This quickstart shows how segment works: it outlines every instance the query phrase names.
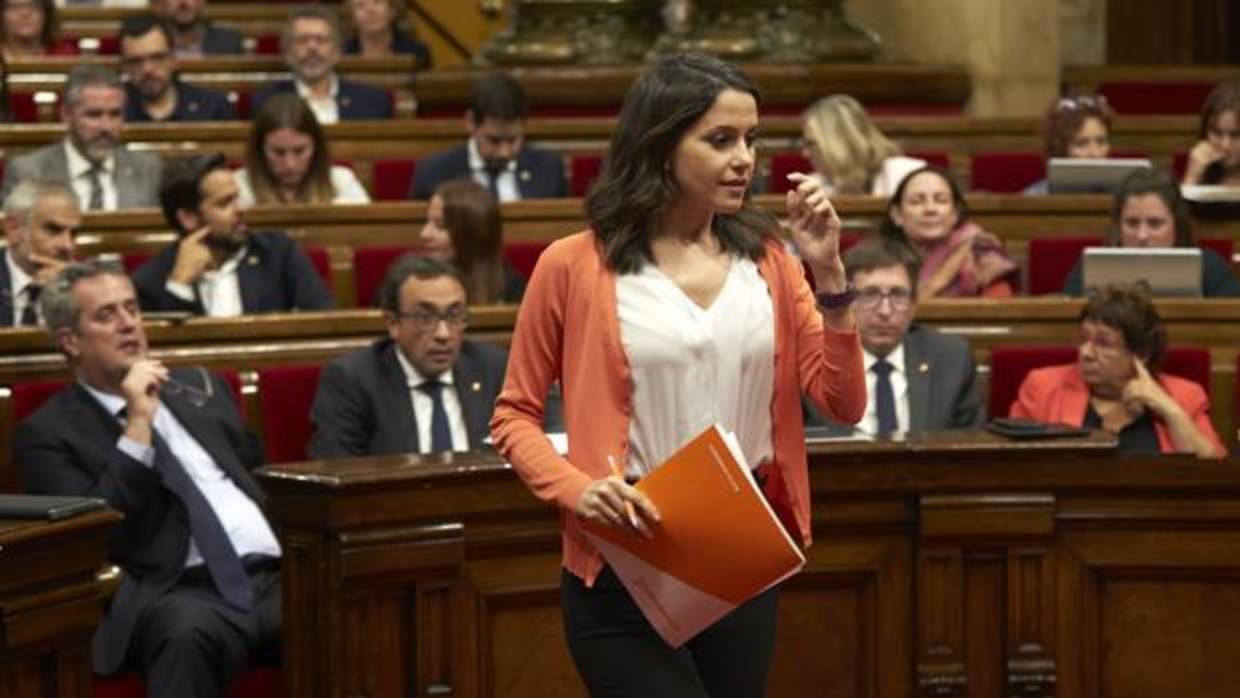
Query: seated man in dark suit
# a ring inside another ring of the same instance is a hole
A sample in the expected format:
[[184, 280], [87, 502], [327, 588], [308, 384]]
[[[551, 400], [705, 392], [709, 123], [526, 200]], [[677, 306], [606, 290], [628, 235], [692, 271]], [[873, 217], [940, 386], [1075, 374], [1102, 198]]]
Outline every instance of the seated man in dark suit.
[[75, 237], [80, 230], [81, 220], [78, 198], [68, 185], [53, 181], [28, 180], [18, 185], [4, 202], [4, 230], [7, 248], [0, 250], [0, 327], [42, 324], [38, 298], [42, 290], [73, 257]]
[[205, 6], [207, 0], [151, 0], [150, 7], [152, 13], [168, 22], [173, 30], [173, 43], [175, 56], [193, 58], [207, 55], [238, 55], [244, 52], [244, 36], [236, 30], [214, 26], [206, 18]]
[[10, 159], [5, 168], [2, 190], [5, 198], [19, 182], [29, 179], [56, 180], [72, 186], [84, 208], [91, 210], [114, 210], [135, 207], [153, 206], [157, 203], [161, 163], [159, 157], [148, 153], [130, 151], [121, 143], [125, 98], [124, 86], [115, 71], [103, 65], [79, 64], [67, 75], [60, 111], [67, 130], [65, 139]]
[[333, 10], [320, 5], [308, 5], [292, 9], [282, 35], [284, 56], [294, 79], [275, 82], [254, 96], [253, 111], [257, 113], [263, 102], [273, 94], [295, 92], [306, 101], [321, 124], [332, 124], [343, 120], [392, 118], [393, 112], [391, 100], [387, 92], [379, 88], [339, 78], [335, 68], [341, 56], [342, 35], [337, 16]]
[[525, 125], [528, 109], [524, 91], [519, 82], [506, 74], [496, 72], [477, 77], [472, 88], [471, 105], [465, 116], [465, 126], [469, 134], [468, 142], [456, 148], [418, 161], [410, 197], [419, 200], [430, 199], [439, 183], [458, 178], [472, 178], [484, 186], [488, 186], [501, 202], [533, 198], [552, 198], [569, 196], [563, 161], [560, 155], [524, 144]]
[[236, 118], [235, 111], [223, 93], [201, 88], [182, 82], [177, 76], [177, 62], [172, 50], [172, 33], [167, 24], [150, 15], [139, 15], [126, 18], [122, 23], [119, 38], [121, 67], [127, 78], [126, 93], [126, 120], [130, 122], [158, 121], [162, 122], [232, 120]]
[[179, 241], [161, 251], [134, 272], [134, 280], [143, 309], [153, 311], [180, 311], [212, 316], [232, 316], [255, 313], [329, 309], [333, 304], [331, 295], [306, 254], [282, 232], [250, 232], [243, 219], [238, 199], [239, 191], [223, 154], [191, 156], [170, 164], [161, 189], [161, 204], [166, 220], [180, 235]]
[[409, 254], [398, 259], [388, 270], [379, 293], [389, 336], [337, 359], [324, 368], [311, 412], [313, 431], [307, 451], [314, 458], [451, 450], [466, 451], [479, 448], [487, 436], [494, 402], [503, 383], [508, 354], [497, 346], [463, 339], [469, 311], [461, 273], [448, 263]]
[[94, 639], [93, 668], [103, 675], [134, 669], [144, 673], [148, 697], [223, 697], [227, 683], [251, 663], [278, 661], [281, 636], [280, 544], [263, 510], [264, 495], [249, 471], [262, 463], [258, 441], [245, 431], [230, 389], [224, 381], [202, 369], [171, 370], [147, 356], [147, 343], [133, 286], [119, 265], [103, 261], [68, 265], [40, 298], [49, 329], [73, 370], [75, 381], [16, 427], [12, 457], [20, 469], [27, 492], [100, 497], [126, 517], [112, 532], [108, 555], [125, 573]]
[[[916, 306], [919, 261], [915, 252], [898, 242], [873, 238], [853, 246], [843, 255], [846, 273], [857, 294], [853, 309], [863, 348], [868, 397], [865, 415], [855, 427], [831, 425], [830, 433], [838, 435], [854, 431], [883, 437], [906, 432], [976, 428], [984, 421], [984, 413], [975, 388], [975, 364], [967, 342], [913, 322]], [[807, 424], [824, 424], [823, 418], [812, 412]]]

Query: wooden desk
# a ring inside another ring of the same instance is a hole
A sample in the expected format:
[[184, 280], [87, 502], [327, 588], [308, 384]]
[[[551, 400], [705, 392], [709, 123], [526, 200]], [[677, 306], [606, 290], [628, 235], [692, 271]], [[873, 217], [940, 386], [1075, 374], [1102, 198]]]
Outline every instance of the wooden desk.
[[54, 522], [23, 520], [0, 520], [0, 694], [14, 698], [90, 698], [93, 694], [91, 659], [91, 639], [101, 619], [106, 598], [106, 582], [98, 577], [106, 565], [107, 537], [112, 527], [123, 518], [118, 512], [103, 510]]
[[[1116, 459], [1103, 439], [1016, 446], [985, 435], [953, 435], [904, 443], [845, 443], [811, 447], [815, 540], [805, 570], [782, 587], [779, 643], [770, 696], [819, 695], [829, 685], [831, 696], [972, 696], [1225, 695], [1240, 673], [1233, 658], [1240, 625], [1240, 474], [1235, 463], [1203, 463], [1182, 459]], [[559, 616], [559, 539], [555, 510], [533, 498], [506, 467], [485, 455], [419, 459], [413, 456], [285, 465], [260, 472], [285, 549], [285, 696], [406, 695], [507, 696], [584, 696], [563, 642]]]

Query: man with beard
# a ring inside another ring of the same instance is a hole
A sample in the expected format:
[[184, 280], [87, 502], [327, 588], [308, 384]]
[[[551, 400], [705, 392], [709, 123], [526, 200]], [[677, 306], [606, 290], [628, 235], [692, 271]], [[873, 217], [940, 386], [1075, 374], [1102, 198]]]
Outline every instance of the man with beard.
[[[968, 343], [914, 322], [920, 262], [915, 252], [900, 242], [876, 238], [856, 244], [843, 255], [846, 274], [856, 293], [853, 310], [863, 349], [868, 398], [865, 414], [855, 427], [829, 425], [831, 434], [858, 433], [885, 437], [907, 432], [977, 428], [985, 416], [974, 385], [976, 368]], [[824, 420], [803, 400], [810, 415], [806, 423], [822, 425]]]
[[73, 382], [17, 426], [11, 447], [25, 487], [29, 493], [100, 497], [125, 517], [108, 538], [108, 557], [125, 572], [93, 639], [93, 669], [103, 675], [136, 669], [146, 678], [145, 695], [154, 698], [222, 698], [230, 680], [252, 664], [278, 662], [281, 639], [280, 545], [263, 509], [264, 495], [250, 471], [263, 463], [258, 440], [246, 431], [227, 382], [201, 368], [170, 369], [147, 355], [148, 345], [132, 283], [117, 263], [94, 261], [67, 265], [48, 285], [40, 300], [49, 330], [73, 373]]
[[328, 309], [333, 306], [331, 296], [306, 254], [282, 232], [250, 232], [243, 221], [236, 184], [223, 154], [187, 157], [170, 165], [159, 195], [166, 220], [180, 235], [180, 240], [143, 264], [133, 275], [142, 309], [152, 311], [180, 311], [209, 316], [234, 316], [254, 313]]
[[129, 151], [120, 142], [124, 116], [125, 93], [120, 79], [112, 69], [97, 65], [77, 65], [68, 74], [61, 105], [61, 116], [67, 127], [66, 139], [10, 160], [6, 167], [3, 188], [5, 198], [21, 181], [36, 178], [63, 182], [71, 186], [88, 210], [113, 210], [157, 205], [161, 163], [157, 156]]
[[490, 189], [498, 201], [505, 202], [522, 199], [563, 197], [569, 194], [562, 159], [558, 154], [527, 145], [524, 140], [528, 109], [525, 93], [520, 83], [506, 73], [492, 72], [478, 77], [472, 85], [470, 106], [464, 120], [469, 139], [458, 147], [431, 156], [419, 162], [409, 197], [419, 200], [429, 199], [441, 183], [458, 178], [469, 178]]
[[130, 122], [158, 121], [163, 122], [231, 120], [236, 118], [234, 109], [224, 94], [183, 83], [177, 75], [177, 61], [172, 52], [172, 33], [167, 24], [150, 15], [127, 17], [122, 24], [119, 39], [122, 70], [127, 78], [126, 93], [126, 120]]
[[176, 56], [193, 58], [208, 55], [235, 55], [243, 53], [243, 37], [240, 32], [211, 25], [205, 18], [205, 0], [151, 0], [150, 8], [153, 15], [168, 22], [173, 33], [172, 45]]
[[385, 91], [375, 87], [341, 79], [334, 69], [341, 56], [342, 34], [335, 11], [323, 6], [312, 5], [297, 8], [291, 11], [282, 35], [284, 56], [294, 79], [275, 82], [254, 96], [253, 112], [257, 113], [264, 100], [275, 94], [294, 92], [305, 100], [321, 124], [331, 124], [343, 120], [392, 118], [392, 102]]
[[78, 198], [71, 188], [62, 183], [28, 180], [18, 185], [4, 202], [4, 228], [7, 248], [0, 251], [0, 326], [43, 324], [38, 299], [43, 289], [73, 257], [74, 239], [80, 229], [81, 221]]

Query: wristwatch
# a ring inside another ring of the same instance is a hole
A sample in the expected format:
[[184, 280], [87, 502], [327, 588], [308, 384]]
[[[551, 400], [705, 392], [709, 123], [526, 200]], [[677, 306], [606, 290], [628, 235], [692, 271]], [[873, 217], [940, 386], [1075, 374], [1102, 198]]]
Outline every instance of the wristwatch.
[[817, 303], [820, 308], [824, 310], [833, 310], [846, 307], [853, 303], [857, 295], [856, 289], [852, 283], [848, 283], [844, 291], [837, 293], [820, 292], [816, 294]]

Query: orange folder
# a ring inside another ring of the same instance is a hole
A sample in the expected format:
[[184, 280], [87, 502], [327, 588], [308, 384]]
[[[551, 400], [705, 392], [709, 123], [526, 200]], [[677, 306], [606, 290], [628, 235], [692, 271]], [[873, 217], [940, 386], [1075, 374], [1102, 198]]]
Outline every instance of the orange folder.
[[798, 571], [804, 565], [805, 557], [780, 523], [758, 488], [733, 436], [715, 424], [686, 444], [635, 486], [654, 502], [662, 518], [649, 540], [627, 529], [585, 522], [585, 530], [658, 632], [675, 648], [739, 605]]

